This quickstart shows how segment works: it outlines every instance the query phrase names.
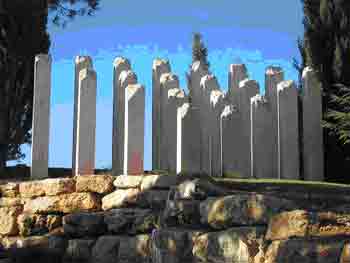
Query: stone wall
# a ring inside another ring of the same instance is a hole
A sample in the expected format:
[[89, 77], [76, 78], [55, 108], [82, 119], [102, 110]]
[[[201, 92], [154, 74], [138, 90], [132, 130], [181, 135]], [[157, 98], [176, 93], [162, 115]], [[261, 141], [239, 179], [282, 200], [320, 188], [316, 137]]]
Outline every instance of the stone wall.
[[350, 261], [350, 189], [346, 187], [292, 185], [244, 184], [229, 180], [217, 180], [184, 176], [150, 175], [128, 176], [95, 175], [48, 179], [33, 181], [4, 183], [0, 185], [0, 227], [1, 243], [0, 262], [41, 262], [39, 258], [44, 258], [42, 262], [124, 262], [167, 262], [238, 262], [242, 263], [303, 262], [331, 262], [344, 263]]

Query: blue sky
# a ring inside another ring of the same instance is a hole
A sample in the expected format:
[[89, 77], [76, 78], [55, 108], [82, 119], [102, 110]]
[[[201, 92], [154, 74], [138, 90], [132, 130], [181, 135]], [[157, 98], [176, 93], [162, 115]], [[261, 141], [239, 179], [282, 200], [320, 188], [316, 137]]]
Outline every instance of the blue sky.
[[[112, 62], [116, 56], [125, 56], [130, 60], [139, 82], [146, 86], [145, 153], [145, 170], [151, 169], [151, 71], [153, 59], [157, 57], [169, 59], [173, 72], [179, 76], [181, 87], [187, 91], [185, 76], [191, 62], [191, 41], [193, 32], [201, 32], [209, 52], [210, 69], [217, 77], [222, 90], [227, 90], [227, 77], [229, 63], [246, 63], [251, 78], [257, 80], [263, 94], [264, 69], [270, 65], [281, 65], [285, 71], [285, 78], [297, 80], [297, 73], [292, 66], [292, 58], [299, 58], [296, 41], [303, 34], [302, 19], [302, 6], [299, 0], [267, 0], [263, 1], [253, 0], [185, 0], [169, 1], [151, 0], [147, 1], [131, 0], [101, 0], [101, 9], [92, 17], [79, 17], [72, 21], [63, 29], [49, 23], [48, 29], [52, 42], [50, 52], [53, 60], [52, 69], [52, 79], [49, 159], [49, 167], [71, 167], [73, 107], [74, 59], [78, 55], [88, 55], [92, 57], [97, 78], [96, 169], [111, 166], [112, 109]], [[30, 147], [24, 144], [22, 148], [26, 156], [20, 163], [30, 164]], [[19, 162], [11, 161], [7, 165], [13, 165]]]

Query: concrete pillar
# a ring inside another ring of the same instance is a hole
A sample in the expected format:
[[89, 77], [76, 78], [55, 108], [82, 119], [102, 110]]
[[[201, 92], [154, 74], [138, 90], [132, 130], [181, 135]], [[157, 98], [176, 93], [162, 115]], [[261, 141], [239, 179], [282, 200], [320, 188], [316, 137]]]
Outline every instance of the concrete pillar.
[[50, 110], [51, 76], [51, 55], [40, 54], [35, 56], [34, 75], [34, 85], [33, 108], [32, 131], [31, 176], [34, 179], [48, 178], [48, 162], [49, 140]]
[[277, 89], [277, 101], [278, 123], [278, 178], [283, 179], [299, 179], [299, 146], [298, 113], [298, 93], [294, 81], [283, 81], [278, 84]]
[[177, 174], [182, 173], [198, 173], [200, 170], [200, 157], [198, 153], [200, 150], [200, 137], [198, 136], [199, 132], [199, 127], [197, 126], [198, 120], [194, 119], [199, 115], [194, 112], [199, 110], [195, 108], [191, 108], [190, 103], [185, 103], [180, 107], [178, 108], [177, 117], [177, 166], [176, 170]]
[[218, 82], [215, 76], [211, 74], [207, 74], [201, 78], [200, 85], [201, 89], [200, 120], [202, 129], [201, 136], [201, 167], [202, 171], [209, 175], [211, 172], [210, 166], [211, 168], [209, 149], [209, 138], [211, 123], [212, 120], [209, 117], [212, 111], [210, 100], [211, 92], [215, 90], [220, 90]]
[[121, 142], [118, 139], [120, 128], [118, 127], [118, 123], [121, 123], [124, 118], [123, 114], [124, 110], [124, 101], [125, 93], [123, 89], [121, 89], [119, 78], [120, 78], [121, 72], [130, 70], [131, 68], [129, 60], [125, 58], [121, 57], [117, 57], [113, 63], [113, 112], [112, 135], [112, 172], [113, 176], [118, 176], [122, 171], [123, 166], [118, 166], [119, 160], [118, 153], [123, 151], [123, 145], [117, 145]]
[[145, 107], [145, 91], [143, 86], [139, 84], [135, 84], [131, 85], [128, 85], [125, 91], [125, 128], [124, 135], [125, 133], [124, 146], [124, 166], [123, 173], [129, 175], [138, 175], [143, 174], [144, 170], [144, 129]]
[[77, 107], [77, 133], [76, 156], [76, 166], [75, 175], [94, 174], [95, 162], [95, 140], [96, 118], [96, 72], [91, 69], [84, 69], [80, 71], [79, 76], [78, 102]]
[[160, 109], [159, 116], [160, 128], [159, 132], [160, 140], [159, 139], [160, 146], [160, 150], [159, 161], [161, 170], [167, 170], [167, 153], [168, 149], [167, 145], [169, 137], [169, 135], [166, 130], [168, 125], [167, 120], [170, 117], [166, 114], [168, 99], [168, 91], [171, 89], [175, 89], [179, 87], [179, 81], [177, 76], [171, 73], [163, 73], [160, 79]]
[[220, 176], [227, 174], [234, 175], [237, 177], [242, 177], [241, 167], [240, 166], [241, 154], [241, 150], [242, 150], [239, 146], [241, 142], [240, 140], [241, 136], [241, 130], [239, 125], [241, 120], [240, 115], [236, 106], [232, 105], [226, 105], [220, 116], [220, 161], [221, 167]]
[[248, 78], [248, 73], [245, 65], [243, 64], [230, 64], [229, 66], [228, 81], [228, 86], [227, 97], [230, 103], [231, 103], [236, 106], [237, 100], [238, 99], [236, 99], [239, 86], [239, 83], [243, 80], [247, 78]]
[[273, 170], [271, 176], [277, 179], [278, 175], [278, 137], [277, 130], [278, 132], [277, 123], [277, 84], [284, 80], [284, 75], [283, 70], [279, 67], [270, 66], [266, 69], [265, 76], [265, 96], [269, 102], [271, 107], [272, 123], [272, 127], [271, 131], [274, 138], [272, 142], [273, 148], [272, 156], [274, 156], [272, 159], [271, 157]]
[[211, 108], [210, 117], [209, 117], [211, 122], [209, 129], [209, 155], [210, 171], [209, 175], [214, 176], [220, 176], [221, 169], [220, 156], [220, 118], [221, 114], [224, 109], [225, 105], [225, 97], [223, 92], [219, 90], [212, 90], [210, 97], [210, 104]]
[[93, 64], [92, 59], [88, 56], [77, 56], [75, 59], [75, 67], [74, 88], [74, 101], [73, 122], [73, 128], [72, 149], [72, 172], [74, 176], [76, 165], [75, 163], [76, 159], [76, 146], [77, 126], [76, 128], [77, 120], [77, 108], [78, 100], [79, 80], [79, 74], [81, 70], [86, 68], [91, 69], [93, 69]]
[[172, 173], [176, 173], [176, 160], [177, 156], [176, 153], [177, 127], [177, 109], [182, 106], [186, 102], [188, 102], [184, 91], [178, 88], [173, 88], [168, 91], [168, 97], [167, 104], [165, 108], [165, 114], [166, 118], [164, 118], [164, 123], [165, 128], [164, 133], [166, 136], [166, 149], [165, 153], [166, 157], [166, 169]]
[[137, 77], [135, 73], [130, 70], [123, 70], [119, 76], [118, 93], [117, 107], [118, 113], [117, 117], [118, 121], [116, 131], [117, 136], [116, 143], [116, 152], [117, 150], [115, 168], [114, 174], [119, 175], [123, 173], [124, 161], [124, 141], [125, 109], [125, 90], [128, 85], [137, 83]]
[[160, 169], [160, 158], [159, 160], [160, 152], [160, 95], [160, 78], [162, 74], [167, 73], [171, 71], [170, 65], [168, 60], [158, 59], [153, 60], [152, 73], [152, 169], [155, 170]]
[[[250, 153], [251, 145], [250, 133], [251, 131], [251, 111], [250, 102], [251, 98], [258, 94], [259, 94], [259, 87], [258, 83], [254, 80], [246, 79], [240, 82], [238, 90], [236, 94], [235, 93], [237, 106], [240, 118], [239, 122], [235, 128], [237, 134], [238, 132], [239, 139], [236, 146], [239, 150], [239, 164], [240, 176], [248, 179], [251, 175], [251, 151]], [[235, 153], [237, 152], [235, 149]]]
[[251, 100], [251, 166], [252, 164], [251, 172], [251, 176], [255, 178], [273, 178], [278, 176], [273, 174], [275, 169], [272, 165], [273, 161], [271, 160], [278, 157], [274, 153], [273, 143], [275, 139], [272, 132], [272, 123], [271, 104], [267, 101], [266, 97], [259, 95], [255, 95]]
[[324, 167], [323, 144], [323, 130], [321, 126], [322, 116], [322, 94], [321, 85], [317, 79], [314, 70], [309, 67], [304, 69], [302, 76], [302, 82], [303, 86], [302, 94], [303, 116], [303, 175], [305, 180], [311, 180], [320, 181], [324, 180]]

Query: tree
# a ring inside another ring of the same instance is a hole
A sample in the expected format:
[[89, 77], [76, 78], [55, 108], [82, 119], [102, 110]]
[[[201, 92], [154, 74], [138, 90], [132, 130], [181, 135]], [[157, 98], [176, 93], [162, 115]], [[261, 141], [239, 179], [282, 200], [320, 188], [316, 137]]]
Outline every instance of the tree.
[[[209, 70], [210, 63], [208, 62], [207, 57], [208, 54], [207, 49], [202, 41], [202, 37], [200, 33], [194, 33], [193, 35], [192, 48], [192, 64], [196, 61], [200, 61], [201, 65], [203, 66], [205, 70]], [[187, 74], [187, 79], [189, 90], [188, 99], [189, 97], [189, 103], [193, 102], [192, 101], [191, 86], [191, 81], [189, 76]]]
[[[43, 53], [48, 53], [50, 45], [50, 38], [46, 31], [49, 12], [53, 14], [53, 23], [58, 26], [65, 26], [66, 22], [61, 22], [63, 18], [67, 17], [71, 19], [78, 15], [92, 15], [94, 11], [98, 9], [98, 0], [89, 1], [85, 0], [33, 0], [29, 1], [17, 0], [2, 0], [0, 3], [0, 169], [6, 166], [6, 161], [23, 158], [24, 156], [20, 149], [21, 144], [31, 142], [32, 109], [33, 97], [34, 65], [34, 59], [36, 54]], [[73, 9], [73, 5], [81, 1], [85, 5], [78, 9]]]
[[208, 56], [207, 49], [202, 41], [202, 37], [200, 33], [195, 33], [193, 34], [192, 51], [192, 63], [199, 60], [208, 71], [210, 64], [207, 59], [207, 54]]
[[349, 114], [350, 110], [350, 63], [349, 59], [350, 55], [350, 2], [343, 0], [302, 0], [304, 13], [304, 36], [303, 40], [299, 40], [298, 44], [302, 59], [301, 65], [297, 67], [300, 74], [303, 66], [311, 66], [316, 70], [318, 78], [322, 85], [323, 93], [323, 114], [325, 161], [325, 171], [326, 179], [333, 181], [345, 181], [344, 175], [336, 172], [340, 170], [344, 172], [350, 169], [350, 127], [349, 122], [350, 118]]

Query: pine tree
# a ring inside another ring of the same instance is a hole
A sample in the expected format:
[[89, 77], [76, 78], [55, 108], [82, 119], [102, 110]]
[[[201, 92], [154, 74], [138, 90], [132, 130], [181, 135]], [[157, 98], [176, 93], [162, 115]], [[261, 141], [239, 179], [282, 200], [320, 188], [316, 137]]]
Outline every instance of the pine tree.
[[322, 84], [323, 94], [323, 114], [324, 136], [325, 164], [325, 174], [327, 180], [345, 180], [344, 175], [336, 172], [338, 170], [345, 172], [350, 169], [350, 118], [349, 114], [350, 110], [350, 9], [350, 2], [343, 0], [302, 0], [304, 13], [304, 38], [298, 44], [302, 59], [301, 66], [298, 67], [300, 73], [304, 66], [311, 66], [316, 70], [318, 78]]
[[192, 50], [192, 63], [199, 60], [208, 71], [210, 65], [207, 59], [208, 54], [207, 49], [202, 41], [202, 37], [200, 33], [194, 33], [193, 37]]

